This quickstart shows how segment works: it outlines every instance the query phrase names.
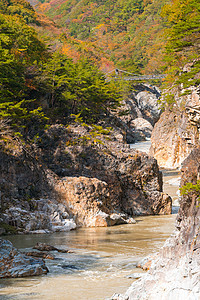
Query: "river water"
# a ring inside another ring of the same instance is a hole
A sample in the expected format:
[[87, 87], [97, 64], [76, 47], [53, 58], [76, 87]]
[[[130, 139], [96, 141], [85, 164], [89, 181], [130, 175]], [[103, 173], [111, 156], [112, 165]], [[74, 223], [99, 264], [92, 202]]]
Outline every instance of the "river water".
[[[64, 233], [58, 233], [46, 235], [25, 235], [9, 236], [5, 238], [10, 240], [16, 247], [23, 251], [29, 250], [38, 242], [44, 242], [60, 248], [73, 250], [74, 253], [54, 253], [56, 260], [46, 260], [50, 272], [46, 275], [40, 277], [36, 277], [19, 279], [4, 279], [0, 281], [0, 299], [5, 300], [9, 299], [24, 300], [28, 299], [45, 300], [99, 300], [111, 297], [113, 293], [124, 293], [134, 280], [127, 278], [134, 273], [144, 272], [136, 268], [136, 264], [139, 260], [148, 255], [158, 251], [166, 239], [173, 232], [176, 214], [168, 216], [158, 216], [136, 217], [137, 224], [122, 225], [106, 228], [82, 228], [77, 230]], [[173, 198], [176, 203], [177, 201], [178, 180], [179, 176], [178, 171], [167, 171], [163, 171], [164, 177], [164, 190], [168, 192]], [[147, 152], [150, 142], [136, 143], [133, 147]]]

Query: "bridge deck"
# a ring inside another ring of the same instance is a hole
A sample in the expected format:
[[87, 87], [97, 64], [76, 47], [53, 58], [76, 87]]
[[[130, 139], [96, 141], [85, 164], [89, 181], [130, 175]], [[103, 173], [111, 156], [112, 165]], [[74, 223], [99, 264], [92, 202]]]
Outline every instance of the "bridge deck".
[[135, 80], [146, 80], [159, 79], [163, 79], [167, 76], [165, 75], [143, 75], [139, 76], [125, 77], [122, 79], [128, 81]]

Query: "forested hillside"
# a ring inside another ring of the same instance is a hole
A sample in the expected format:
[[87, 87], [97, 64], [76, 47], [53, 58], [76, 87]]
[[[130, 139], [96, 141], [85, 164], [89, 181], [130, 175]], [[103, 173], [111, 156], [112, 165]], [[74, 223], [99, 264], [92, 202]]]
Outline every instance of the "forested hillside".
[[[1, 2], [0, 11], [0, 93], [0, 117], [5, 120], [18, 135], [23, 136], [28, 136], [32, 138], [43, 128], [55, 122], [60, 122], [67, 125], [71, 119], [71, 114], [78, 114], [89, 123], [97, 121], [101, 113], [106, 112], [108, 108], [117, 106], [120, 98], [120, 94], [114, 83], [106, 83], [104, 76], [99, 70], [86, 59], [81, 59], [75, 63], [59, 48], [53, 51], [41, 38], [41, 29], [48, 31], [48, 29], [43, 27], [43, 23], [29, 3], [23, 0], [6, 0]], [[39, 36], [37, 31], [40, 31], [40, 38]]]
[[116, 0], [99, 1], [73, 0], [66, 1], [60, 0], [53, 1], [45, 0], [37, 1], [36, 9], [52, 18], [58, 24], [64, 28], [64, 32], [66, 37], [63, 49], [68, 55], [73, 56], [83, 53], [93, 59], [104, 72], [109, 71], [113, 66], [134, 72], [157, 73], [161, 72], [162, 60], [162, 52], [165, 41], [162, 35], [162, 30], [165, 26], [160, 15], [162, 7], [166, 4], [167, 0], [155, 1], [148, 0], [144, 1], [138, 0], [130, 0], [126, 1]]
[[[30, 1], [38, 11], [44, 13], [54, 19], [55, 23], [41, 14], [37, 14], [31, 5], [26, 0], [3, 0], [0, 4], [0, 28], [1, 32], [0, 41], [0, 71], [1, 117], [7, 119], [13, 127], [22, 134], [26, 132], [33, 131], [35, 126], [49, 124], [55, 122], [69, 123], [71, 119], [71, 114], [78, 114], [85, 120], [92, 123], [98, 121], [102, 113], [107, 113], [108, 109], [117, 106], [121, 97], [120, 92], [115, 83], [105, 81], [104, 75], [99, 70], [108, 71], [115, 67], [119, 67], [136, 73], [155, 73], [165, 71], [168, 75], [167, 81], [169, 85], [183, 82], [185, 86], [198, 83], [199, 59], [199, 5], [195, 0], [185, 1], [176, 0], [167, 5], [165, 0], [145, 1], [136, 0], [122, 1], [88, 1], [84, 0], [64, 1]], [[189, 73], [180, 72], [184, 65], [194, 62]], [[173, 94], [167, 97], [168, 103], [173, 102]]]
[[[162, 14], [166, 19], [167, 26], [168, 28], [164, 31], [164, 35], [166, 39], [165, 46], [165, 53], [164, 58], [166, 66], [166, 71], [168, 75], [167, 80], [167, 86], [173, 86], [182, 84], [182, 88], [187, 88], [193, 86], [197, 86], [200, 82], [199, 76], [200, 74], [200, 62], [199, 58], [200, 52], [200, 46], [199, 42], [200, 38], [200, 3], [195, 0], [184, 1], [176, 0], [170, 3], [163, 8]], [[172, 97], [174, 99], [173, 94]]]

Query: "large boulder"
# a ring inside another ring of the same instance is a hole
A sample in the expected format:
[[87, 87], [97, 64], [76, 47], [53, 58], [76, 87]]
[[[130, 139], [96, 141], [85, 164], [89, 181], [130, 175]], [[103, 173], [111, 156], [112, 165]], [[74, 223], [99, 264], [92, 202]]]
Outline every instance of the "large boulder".
[[142, 114], [144, 119], [148, 120], [152, 125], [153, 126], [158, 120], [160, 116], [161, 111], [159, 107], [158, 100], [161, 95], [161, 93], [158, 89], [158, 88], [152, 86], [146, 85], [146, 86], [143, 91], [138, 92], [135, 97], [136, 99], [138, 104], [138, 108], [139, 108]]
[[31, 258], [20, 252], [15, 248], [13, 246], [11, 242], [6, 240], [0, 239], [0, 278], [10, 278], [34, 276], [38, 276], [43, 274], [47, 274], [48, 270], [43, 260]]
[[103, 227], [130, 223], [130, 219], [127, 215], [118, 213], [114, 213], [115, 209], [112, 205], [109, 190], [107, 183], [95, 178], [89, 178], [81, 176], [79, 177], [64, 177], [60, 182], [59, 180], [55, 186], [57, 192], [60, 196], [60, 200], [67, 206], [69, 211], [75, 216], [76, 222], [78, 226], [95, 227]]
[[[104, 140], [102, 144], [94, 146], [88, 142], [87, 145], [78, 145], [80, 147], [68, 146], [68, 142], [77, 134], [77, 139], [84, 136], [87, 132], [83, 133], [82, 127], [78, 133], [79, 128], [70, 128], [70, 132], [56, 126], [51, 128], [51, 136], [58, 136], [61, 138], [57, 141], [59, 148], [54, 142], [54, 149], [43, 149], [45, 155], [51, 163], [47, 166], [58, 176], [58, 180], [51, 180], [52, 184], [51, 189], [53, 189], [58, 200], [66, 205], [69, 212], [77, 216], [77, 223], [93, 226], [96, 224], [112, 224], [114, 220], [110, 220], [110, 215], [114, 213], [121, 214], [125, 214], [129, 217], [137, 215], [164, 214], [171, 213], [171, 201], [170, 197], [162, 197], [162, 174], [159, 170], [156, 160], [148, 156], [144, 153], [132, 149], [127, 145]], [[61, 171], [59, 161], [62, 161], [62, 169]], [[43, 142], [46, 141], [44, 136]], [[106, 222], [102, 221], [106, 219]]]
[[128, 145], [112, 140], [112, 132], [106, 137], [97, 131], [97, 139], [93, 127], [92, 136], [90, 126], [74, 126], [66, 127], [62, 125], [54, 125], [46, 130], [34, 149], [18, 150], [1, 151], [0, 162], [0, 189], [1, 193], [0, 210], [0, 227], [8, 232], [12, 226], [19, 232], [28, 233], [41, 233], [59, 231], [65, 231], [76, 228], [76, 224], [80, 226], [109, 226], [130, 222], [135, 215], [166, 214], [171, 213], [171, 198], [162, 196], [162, 176], [155, 159], [133, 149]]

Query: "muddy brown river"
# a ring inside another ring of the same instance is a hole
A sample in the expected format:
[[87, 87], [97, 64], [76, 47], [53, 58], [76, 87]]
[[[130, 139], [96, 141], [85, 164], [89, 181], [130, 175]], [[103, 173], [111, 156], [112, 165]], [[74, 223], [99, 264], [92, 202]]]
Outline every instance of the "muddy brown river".
[[[54, 253], [56, 260], [47, 260], [47, 265], [50, 271], [46, 276], [18, 279], [0, 279], [0, 300], [10, 299], [23, 300], [29, 299], [42, 300], [99, 300], [111, 297], [115, 292], [120, 293], [124, 293], [134, 280], [127, 277], [134, 273], [144, 272], [136, 267], [136, 263], [142, 258], [152, 253], [157, 252], [173, 231], [176, 215], [175, 213], [169, 216], [158, 216], [136, 217], [137, 223], [132, 225], [122, 225], [106, 228], [82, 228], [71, 232], [40, 235], [21, 235], [4, 237], [10, 240], [16, 247], [24, 251], [30, 250], [37, 242], [44, 242], [60, 248], [73, 250], [74, 253]], [[168, 192], [174, 199], [176, 205], [178, 197], [177, 193], [180, 174], [176, 171], [163, 171], [164, 177], [164, 190]], [[176, 206], [173, 210], [176, 212]]]

